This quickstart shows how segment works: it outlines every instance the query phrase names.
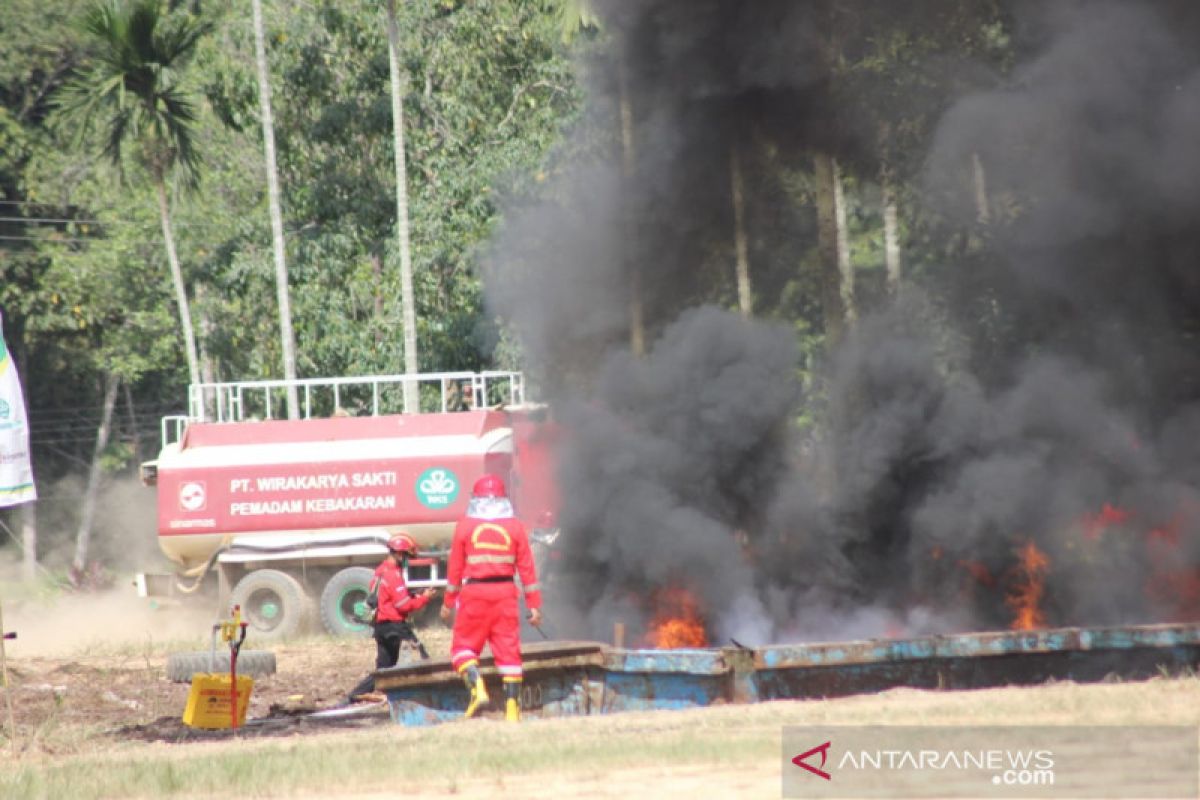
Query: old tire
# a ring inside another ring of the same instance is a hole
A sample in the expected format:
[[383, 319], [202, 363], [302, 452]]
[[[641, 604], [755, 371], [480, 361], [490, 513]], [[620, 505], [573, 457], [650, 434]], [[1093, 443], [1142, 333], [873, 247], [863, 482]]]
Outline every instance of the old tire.
[[358, 620], [356, 616], [363, 613], [370, 583], [374, 574], [371, 569], [364, 567], [350, 567], [335, 573], [326, 584], [322, 592], [319, 603], [319, 611], [322, 624], [327, 632], [335, 636], [370, 636], [371, 626]]
[[311, 614], [311, 601], [300, 582], [289, 574], [276, 570], [262, 569], [251, 572], [242, 578], [233, 589], [230, 600], [231, 604], [240, 606], [242, 619], [248, 623], [247, 637], [252, 640], [257, 639], [274, 640], [296, 636], [306, 628]]
[[[166, 663], [166, 673], [169, 680], [178, 683], [189, 683], [194, 674], [201, 673], [229, 674], [229, 653], [227, 647], [218, 648], [214, 655], [212, 651], [194, 652], [184, 652], [169, 654]], [[276, 674], [276, 661], [274, 652], [259, 650], [241, 650], [237, 662], [238, 674], [253, 677]]]

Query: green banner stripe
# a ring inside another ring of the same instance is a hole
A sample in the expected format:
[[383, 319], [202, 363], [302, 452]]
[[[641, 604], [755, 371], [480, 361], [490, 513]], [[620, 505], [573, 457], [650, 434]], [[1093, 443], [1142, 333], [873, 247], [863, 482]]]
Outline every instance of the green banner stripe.
[[34, 484], [31, 482], [11, 487], [0, 487], [0, 494], [9, 493], [15, 493], [34, 488]]

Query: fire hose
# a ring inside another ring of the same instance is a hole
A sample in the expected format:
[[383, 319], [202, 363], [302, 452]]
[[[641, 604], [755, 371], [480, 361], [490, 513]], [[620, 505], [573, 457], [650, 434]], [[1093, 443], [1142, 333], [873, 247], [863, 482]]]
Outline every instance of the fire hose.
[[[217, 548], [206, 562], [196, 567], [191, 568], [176, 576], [175, 583], [176, 589], [182, 593], [187, 594], [195, 593], [201, 586], [205, 577], [223, 552], [229, 549], [227, 536], [222, 545]], [[185, 585], [180, 581], [179, 577], [191, 578], [195, 579], [190, 586]]]

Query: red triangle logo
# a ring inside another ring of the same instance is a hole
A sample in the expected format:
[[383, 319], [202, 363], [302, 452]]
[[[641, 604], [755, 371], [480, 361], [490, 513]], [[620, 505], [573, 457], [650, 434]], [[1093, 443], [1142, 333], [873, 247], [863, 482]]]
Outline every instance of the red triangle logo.
[[[830, 740], [822, 744], [794, 757], [792, 763], [826, 780], [831, 780], [831, 775], [822, 769], [826, 765], [828, 751], [831, 745]], [[821, 757], [819, 768], [804, 762], [806, 759], [813, 756], [819, 752]]]

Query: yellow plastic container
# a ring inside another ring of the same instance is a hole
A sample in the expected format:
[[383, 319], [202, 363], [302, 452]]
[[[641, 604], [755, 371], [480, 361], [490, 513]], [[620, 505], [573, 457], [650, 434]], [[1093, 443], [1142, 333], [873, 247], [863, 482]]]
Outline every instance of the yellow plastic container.
[[[186, 707], [182, 719], [183, 723], [191, 727], [207, 729], [226, 729], [232, 727], [230, 690], [231, 683], [229, 674], [196, 673], [193, 677]], [[252, 677], [238, 675], [237, 680], [237, 727], [244, 725], [253, 684]]]

